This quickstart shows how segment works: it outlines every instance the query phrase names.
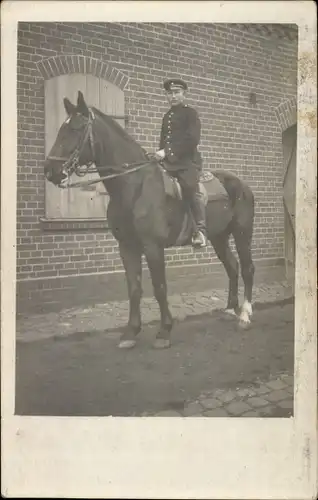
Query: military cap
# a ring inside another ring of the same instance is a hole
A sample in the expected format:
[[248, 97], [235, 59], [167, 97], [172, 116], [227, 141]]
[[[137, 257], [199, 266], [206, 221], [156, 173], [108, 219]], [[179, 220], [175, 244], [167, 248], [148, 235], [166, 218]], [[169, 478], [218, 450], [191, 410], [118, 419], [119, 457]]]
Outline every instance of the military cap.
[[165, 90], [168, 91], [170, 91], [176, 89], [180, 89], [187, 90], [188, 88], [186, 82], [180, 79], [169, 79], [165, 81], [163, 85]]

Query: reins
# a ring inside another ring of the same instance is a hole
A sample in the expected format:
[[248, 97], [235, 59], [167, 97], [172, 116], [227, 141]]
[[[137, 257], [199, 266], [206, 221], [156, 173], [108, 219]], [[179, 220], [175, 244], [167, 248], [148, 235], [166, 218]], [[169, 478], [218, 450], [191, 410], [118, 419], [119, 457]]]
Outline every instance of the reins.
[[[60, 185], [61, 188], [66, 189], [93, 185], [105, 180], [109, 180], [135, 172], [147, 166], [153, 160], [149, 159], [149, 160], [141, 162], [128, 164], [123, 164], [122, 167], [128, 167], [132, 166], [132, 167], [122, 172], [111, 174], [104, 176], [92, 180], [76, 182], [69, 184], [64, 185]], [[93, 171], [86, 170], [88, 171], [85, 173], [98, 173], [97, 169]], [[101, 169], [105, 168], [109, 169], [110, 167], [101, 167]]]

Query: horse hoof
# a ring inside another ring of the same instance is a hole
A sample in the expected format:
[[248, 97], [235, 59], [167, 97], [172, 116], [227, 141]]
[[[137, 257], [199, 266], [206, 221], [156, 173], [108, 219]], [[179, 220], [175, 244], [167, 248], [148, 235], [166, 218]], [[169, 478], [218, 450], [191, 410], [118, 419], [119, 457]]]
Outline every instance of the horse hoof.
[[228, 315], [233, 316], [237, 316], [237, 315], [234, 309], [233, 308], [231, 309], [224, 309], [223, 312]]
[[134, 340], [124, 340], [120, 342], [118, 346], [121, 349], [130, 349], [136, 346], [136, 341]]
[[249, 319], [248, 321], [244, 320], [240, 320], [238, 324], [239, 328], [239, 329], [244, 330], [245, 330], [249, 329], [251, 325], [251, 321]]
[[164, 349], [169, 348], [171, 344], [169, 339], [163, 339], [159, 338], [155, 340], [154, 347], [156, 349]]

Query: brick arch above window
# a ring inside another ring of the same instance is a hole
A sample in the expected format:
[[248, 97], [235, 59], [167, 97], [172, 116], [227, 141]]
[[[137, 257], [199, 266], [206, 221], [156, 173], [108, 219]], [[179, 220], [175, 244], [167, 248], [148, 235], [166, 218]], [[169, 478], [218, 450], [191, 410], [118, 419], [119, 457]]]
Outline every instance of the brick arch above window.
[[90, 74], [99, 78], [103, 78], [119, 87], [122, 91], [126, 86], [129, 79], [126, 75], [111, 65], [99, 59], [85, 56], [71, 55], [58, 55], [43, 60], [37, 63], [37, 66], [39, 71], [45, 80], [62, 75], [75, 73]]
[[283, 101], [275, 110], [275, 113], [280, 126], [282, 131], [284, 131], [293, 125], [297, 123], [297, 96]]

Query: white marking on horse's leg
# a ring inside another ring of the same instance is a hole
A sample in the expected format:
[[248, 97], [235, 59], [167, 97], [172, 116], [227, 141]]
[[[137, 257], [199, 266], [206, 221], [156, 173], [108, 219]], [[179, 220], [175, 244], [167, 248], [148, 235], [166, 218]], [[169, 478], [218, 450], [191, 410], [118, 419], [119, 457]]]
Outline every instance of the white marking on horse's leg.
[[250, 317], [251, 317], [253, 313], [252, 310], [252, 306], [250, 302], [246, 299], [245, 300], [243, 304], [242, 309], [246, 310]]
[[225, 313], [232, 316], [237, 316], [237, 315], [234, 309], [233, 308], [231, 309], [224, 309], [224, 313]]
[[121, 349], [130, 349], [136, 346], [136, 341], [134, 340], [121, 340], [118, 346]]
[[240, 327], [244, 328], [250, 325], [251, 321], [250, 319], [252, 315], [252, 306], [250, 302], [246, 299], [245, 300], [242, 306], [241, 311], [239, 318], [239, 323]]

